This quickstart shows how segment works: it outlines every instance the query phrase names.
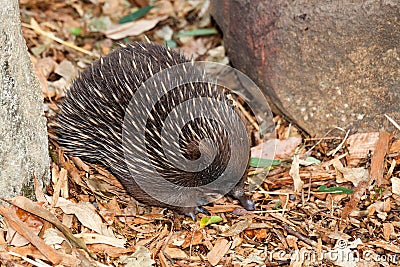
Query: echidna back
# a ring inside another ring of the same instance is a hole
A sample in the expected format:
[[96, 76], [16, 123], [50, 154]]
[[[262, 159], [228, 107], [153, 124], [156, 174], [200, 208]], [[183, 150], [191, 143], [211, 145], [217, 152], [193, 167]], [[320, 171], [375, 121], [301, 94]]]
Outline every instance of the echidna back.
[[170, 66], [186, 62], [188, 61], [180, 54], [163, 46], [146, 43], [136, 43], [120, 48], [97, 61], [83, 71], [70, 87], [63, 102], [58, 120], [60, 127], [59, 143], [69, 153], [92, 163], [103, 162], [109, 154], [118, 155], [121, 151], [120, 143], [122, 142], [122, 126], [126, 108], [139, 86], [155, 73]]
[[[197, 118], [190, 122], [182, 128], [179, 142], [181, 147], [181, 152], [188, 160], [195, 160], [203, 153], [213, 149], [218, 152], [210, 165], [200, 172], [183, 171], [170, 164], [164, 153], [161, 140], [161, 132], [168, 113], [181, 103], [197, 97], [213, 98], [223, 100], [224, 96], [221, 90], [206, 83], [195, 83], [185, 84], [173, 89], [159, 100], [155, 106], [148, 112], [152, 114], [146, 124], [145, 144], [146, 149], [142, 152], [149, 156], [150, 162], [142, 162], [132, 170], [127, 167], [123, 144], [123, 134], [125, 113], [129, 105], [141, 105], [137, 102], [132, 103], [132, 98], [140, 86], [155, 74], [162, 70], [188, 61], [184, 56], [165, 47], [153, 44], [135, 43], [131, 45], [124, 46], [95, 62], [81, 73], [66, 93], [58, 120], [60, 128], [59, 135], [59, 144], [65, 149], [68, 154], [79, 157], [88, 162], [101, 164], [111, 171], [137, 200], [149, 204], [161, 206], [169, 206], [154, 199], [140, 188], [131, 175], [149, 169], [150, 165], [167, 180], [178, 185], [192, 187], [204, 185], [218, 178], [224, 171], [231, 155], [231, 148], [229, 144], [227, 133], [217, 122], [206, 118]], [[213, 140], [216, 147], [205, 147], [199, 148], [200, 142], [204, 137]], [[152, 186], [155, 192], [164, 190], [155, 182]], [[155, 174], [151, 168], [147, 175]], [[244, 153], [245, 162], [248, 158], [248, 153]]]

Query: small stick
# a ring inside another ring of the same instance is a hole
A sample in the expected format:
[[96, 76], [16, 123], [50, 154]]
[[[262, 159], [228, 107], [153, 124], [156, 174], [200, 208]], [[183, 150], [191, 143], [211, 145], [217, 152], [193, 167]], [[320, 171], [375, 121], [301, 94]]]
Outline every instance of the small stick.
[[[290, 234], [296, 237], [302, 241], [314, 247], [317, 247], [318, 245], [318, 243], [317, 242], [306, 237], [300, 233], [292, 229], [289, 225], [285, 224], [283, 226], [286, 231]], [[321, 246], [325, 249], [327, 249], [329, 248], [325, 246]]]
[[57, 37], [52, 33], [42, 30], [39, 25], [36, 21], [32, 20], [30, 24], [25, 23], [21, 23], [22, 26], [33, 30], [39, 34], [40, 34], [49, 38], [59, 43], [71, 48], [88, 55], [97, 58], [99, 58], [99, 55], [90, 51], [87, 50], [79, 47], [75, 45], [65, 41]]
[[306, 139], [306, 141], [308, 140], [312, 140], [312, 139], [316, 140], [320, 140], [305, 153], [307, 155], [318, 145], [324, 140], [329, 140], [330, 137], [327, 137], [333, 130], [338, 129], [342, 131], [343, 131], [345, 130], [339, 127], [336, 127], [332, 129], [327, 132], [323, 137], [319, 138]]
[[258, 124], [253, 118], [249, 112], [237, 101], [235, 101], [235, 104], [246, 118], [251, 124], [255, 129], [257, 131], [261, 130], [260, 129]]
[[386, 114], [383, 115], [386, 117], [399, 131], [400, 129], [400, 125], [390, 117]]
[[346, 134], [342, 141], [336, 148], [336, 149], [333, 150], [327, 153], [327, 156], [335, 155], [340, 149], [344, 144], [345, 143], [350, 132], [350, 131], [349, 129], [346, 133]]

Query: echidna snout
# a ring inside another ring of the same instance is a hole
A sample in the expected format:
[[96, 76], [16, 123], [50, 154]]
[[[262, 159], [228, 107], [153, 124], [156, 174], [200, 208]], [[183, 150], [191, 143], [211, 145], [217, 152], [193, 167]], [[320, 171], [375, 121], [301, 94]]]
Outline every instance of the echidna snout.
[[135, 199], [146, 204], [170, 208], [193, 217], [199, 212], [208, 213], [202, 206], [210, 202], [210, 196], [229, 194], [240, 201], [244, 208], [254, 211], [254, 202], [244, 196], [244, 184], [249, 157], [249, 144], [244, 127], [240, 128], [241, 121], [226, 99], [222, 88], [206, 77], [203, 71], [194, 63], [189, 61], [182, 55], [164, 46], [148, 43], [137, 42], [117, 49], [94, 63], [80, 74], [67, 91], [58, 117], [59, 131], [59, 142], [68, 154], [79, 157], [88, 162], [101, 164], [109, 170]]

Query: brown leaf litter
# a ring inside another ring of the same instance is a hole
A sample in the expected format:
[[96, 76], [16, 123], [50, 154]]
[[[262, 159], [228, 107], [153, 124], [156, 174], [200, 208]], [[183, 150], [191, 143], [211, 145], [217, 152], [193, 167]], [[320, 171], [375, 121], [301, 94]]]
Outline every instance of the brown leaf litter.
[[[60, 264], [66, 266], [96, 265], [105, 266], [342, 266], [398, 266], [400, 234], [400, 142], [395, 133], [358, 133], [342, 132], [318, 138], [304, 138], [281, 117], [275, 116], [276, 140], [279, 144], [280, 163], [267, 170], [251, 168], [249, 178], [264, 181], [249, 194], [256, 203], [256, 212], [245, 212], [235, 201], [223, 198], [207, 208], [213, 216], [219, 216], [222, 221], [200, 227], [201, 214], [196, 222], [165, 209], [140, 205], [126, 193], [120, 183], [104, 168], [64, 155], [58, 146], [52, 126], [66, 87], [77, 70], [88, 66], [99, 54], [109, 52], [116, 45], [97, 27], [117, 24], [118, 19], [130, 13], [133, 7], [146, 7], [150, 2], [145, 0], [130, 0], [129, 9], [123, 6], [124, 1], [70, 1], [37, 0], [21, 2], [21, 18], [24, 23], [23, 32], [42, 87], [49, 127], [52, 181], [44, 193], [37, 185], [35, 189], [36, 203], [21, 196], [7, 201], [12, 207], [0, 206], [0, 212], [3, 216], [0, 239], [0, 263], [9, 266], [47, 266]], [[174, 37], [178, 31], [212, 27], [207, 9], [208, 1], [154, 1], [165, 8], [154, 9], [138, 21], [145, 24], [154, 19], [158, 22], [149, 25], [145, 34], [151, 41], [159, 42], [172, 41], [185, 52], [198, 51], [195, 59], [227, 62], [224, 53], [216, 55], [215, 51], [224, 51], [220, 36]], [[128, 42], [147, 39], [143, 34], [130, 29], [124, 33]], [[255, 147], [253, 157], [269, 157], [269, 155], [257, 155]], [[314, 163], [303, 165], [310, 158]], [[346, 255], [338, 258], [333, 255]]]

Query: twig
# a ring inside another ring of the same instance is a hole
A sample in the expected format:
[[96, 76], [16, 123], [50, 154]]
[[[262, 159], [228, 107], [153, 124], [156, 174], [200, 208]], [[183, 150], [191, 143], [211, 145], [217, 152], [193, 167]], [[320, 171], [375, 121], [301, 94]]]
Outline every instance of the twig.
[[254, 211], [251, 213], [258, 214], [271, 213], [275, 213], [280, 212], [291, 211], [288, 209], [278, 209], [276, 210], [270, 210], [258, 211]]
[[33, 266], [42, 267], [51, 267], [51, 265], [46, 264], [42, 262], [38, 262], [31, 259], [29, 259], [29, 258], [12, 251], [10, 251], [7, 253], [13, 256], [18, 257], [33, 265]]
[[255, 120], [253, 118], [249, 112], [237, 101], [235, 101], [236, 106], [238, 107], [241, 112], [251, 124], [255, 129], [258, 132], [260, 130], [259, 126]]
[[36, 247], [52, 264], [57, 265], [61, 263], [63, 258], [61, 254], [51, 247], [44, 242], [39, 236], [35, 235], [32, 231], [27, 225], [27, 224], [21, 221], [16, 214], [15, 211], [10, 208], [4, 206], [0, 206], [0, 214], [4, 217], [8, 224], [10, 226]]
[[40, 34], [49, 38], [59, 43], [71, 48], [88, 55], [99, 59], [99, 55], [90, 51], [87, 50], [65, 41], [55, 36], [54, 35], [53, 33], [42, 30], [39, 25], [36, 21], [32, 19], [30, 24], [25, 23], [21, 23], [22, 26], [33, 30], [39, 34]]
[[333, 150], [327, 153], [327, 156], [335, 155], [341, 148], [344, 144], [345, 143], [350, 132], [350, 131], [349, 129], [346, 133], [346, 134], [342, 141], [336, 148], [336, 149]]
[[[342, 230], [347, 226], [346, 221], [351, 213], [355, 208], [360, 201], [363, 196], [366, 192], [369, 186], [375, 181], [377, 186], [381, 185], [383, 177], [384, 165], [384, 159], [389, 147], [389, 143], [391, 136], [389, 133], [383, 133], [385, 132], [379, 134], [379, 139], [375, 146], [375, 150], [373, 155], [371, 159], [371, 169], [370, 174], [368, 179], [361, 181], [355, 189], [349, 200], [346, 204], [342, 211], [341, 217], [342, 221], [339, 221], [339, 229]], [[341, 223], [344, 222], [344, 224]]]
[[[318, 245], [318, 243], [316, 241], [312, 240], [307, 237], [306, 237], [300, 233], [292, 229], [289, 225], [285, 224], [283, 226], [286, 231], [290, 234], [296, 237], [302, 241], [314, 247], [317, 247]], [[326, 251], [328, 248], [329, 247], [323, 246], [322, 246]]]
[[389, 180], [389, 179], [393, 173], [393, 171], [396, 166], [396, 161], [394, 158], [391, 163], [391, 165], [385, 177], [385, 180]]
[[253, 171], [249, 171], [248, 174], [249, 178], [251, 176], [265, 172], [269, 172], [269, 170], [265, 168], [257, 168], [257, 169]]
[[337, 127], [336, 127], [332, 129], [327, 132], [324, 136], [320, 138], [315, 138], [307, 139], [304, 141], [311, 140], [320, 140], [306, 152], [305, 155], [309, 155], [307, 154], [311, 151], [319, 144], [324, 140], [327, 140], [332, 139], [331, 137], [327, 137], [327, 135], [331, 133], [333, 130], [338, 129], [342, 131], [344, 131], [344, 129]]
[[[322, 137], [318, 138], [305, 138], [304, 141], [315, 141], [320, 140], [318, 141], [325, 140], [330, 140], [341, 139], [341, 137]], [[325, 135], [327, 135], [326, 133]]]
[[390, 117], [386, 114], [383, 115], [399, 130], [400, 130], [400, 125], [396, 122]]

